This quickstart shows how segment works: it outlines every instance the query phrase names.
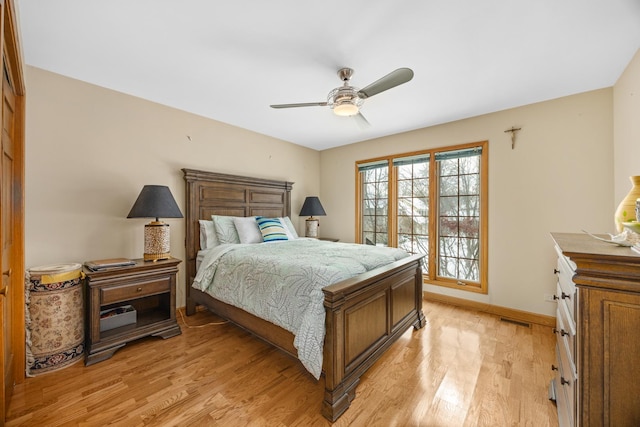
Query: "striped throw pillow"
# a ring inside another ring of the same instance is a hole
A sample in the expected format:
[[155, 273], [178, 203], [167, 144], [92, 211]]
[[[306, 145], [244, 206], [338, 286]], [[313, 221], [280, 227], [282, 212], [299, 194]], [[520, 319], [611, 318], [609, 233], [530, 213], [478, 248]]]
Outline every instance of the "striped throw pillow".
[[264, 242], [268, 242], [288, 240], [286, 232], [282, 224], [279, 219], [275, 218], [268, 218], [258, 216], [256, 220], [261, 231]]

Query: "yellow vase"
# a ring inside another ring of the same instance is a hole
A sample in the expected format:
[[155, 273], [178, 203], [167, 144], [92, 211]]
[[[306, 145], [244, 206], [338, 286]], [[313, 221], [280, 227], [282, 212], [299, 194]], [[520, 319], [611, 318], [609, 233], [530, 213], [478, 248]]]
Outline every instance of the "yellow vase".
[[636, 215], [635, 211], [636, 207], [636, 200], [640, 198], [640, 176], [631, 176], [630, 179], [633, 185], [633, 186], [625, 198], [621, 201], [616, 210], [615, 215], [615, 223], [618, 232], [622, 232], [624, 229], [622, 222], [636, 221]]

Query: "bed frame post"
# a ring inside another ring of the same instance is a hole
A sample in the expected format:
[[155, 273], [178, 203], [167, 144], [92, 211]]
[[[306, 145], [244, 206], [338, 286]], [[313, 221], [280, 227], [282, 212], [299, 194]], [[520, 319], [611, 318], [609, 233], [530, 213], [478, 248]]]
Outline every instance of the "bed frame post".
[[349, 408], [351, 402], [355, 396], [355, 389], [360, 379], [356, 378], [354, 383], [347, 385], [343, 383], [345, 372], [345, 364], [344, 357], [345, 351], [344, 344], [345, 344], [343, 331], [344, 319], [344, 312], [342, 308], [344, 301], [343, 295], [338, 297], [329, 303], [325, 300], [326, 316], [325, 325], [326, 329], [323, 358], [324, 362], [325, 389], [321, 412], [323, 416], [333, 422]]
[[199, 245], [199, 224], [192, 218], [198, 218], [196, 205], [198, 201], [196, 188], [198, 176], [197, 172], [189, 169], [182, 169], [184, 175], [185, 185], [185, 217], [187, 220], [185, 226], [185, 253], [186, 259], [185, 266], [185, 280], [186, 284], [185, 289], [186, 308], [185, 310], [187, 315], [193, 315], [196, 311], [196, 303], [191, 297], [191, 284], [196, 274], [195, 267], [195, 263], [197, 252]]

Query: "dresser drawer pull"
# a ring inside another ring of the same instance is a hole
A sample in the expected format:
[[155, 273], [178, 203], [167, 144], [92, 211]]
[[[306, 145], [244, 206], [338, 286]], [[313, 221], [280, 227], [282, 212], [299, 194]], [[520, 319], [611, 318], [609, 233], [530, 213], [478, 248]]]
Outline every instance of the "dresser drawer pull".
[[558, 371], [558, 367], [552, 364], [551, 367], [552, 371]]
[[138, 287], [136, 290], [136, 292], [142, 292], [143, 288], [142, 290], [142, 287]]
[[556, 274], [560, 273], [560, 270], [554, 268], [554, 274]]
[[564, 377], [561, 377], [560, 379], [561, 385], [569, 385], [570, 383], [570, 381], [564, 379]]
[[568, 299], [566, 298], [570, 299], [571, 297], [570, 295], [566, 294], [563, 292], [561, 294], [561, 298], [564, 299]]
[[554, 293], [553, 298], [554, 302], [555, 300], [559, 300], [560, 298], [556, 295]]

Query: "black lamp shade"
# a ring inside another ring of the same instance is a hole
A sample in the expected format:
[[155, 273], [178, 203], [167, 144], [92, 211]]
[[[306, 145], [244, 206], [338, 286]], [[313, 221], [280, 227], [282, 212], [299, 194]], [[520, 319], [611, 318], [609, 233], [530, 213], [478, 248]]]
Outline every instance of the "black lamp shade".
[[300, 216], [325, 216], [326, 214], [320, 201], [318, 197], [314, 196], [309, 196], [311, 197], [306, 197], [300, 212]]
[[168, 187], [157, 185], [145, 185], [139, 195], [127, 217], [128, 218], [184, 218]]

